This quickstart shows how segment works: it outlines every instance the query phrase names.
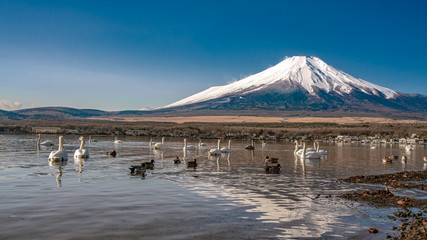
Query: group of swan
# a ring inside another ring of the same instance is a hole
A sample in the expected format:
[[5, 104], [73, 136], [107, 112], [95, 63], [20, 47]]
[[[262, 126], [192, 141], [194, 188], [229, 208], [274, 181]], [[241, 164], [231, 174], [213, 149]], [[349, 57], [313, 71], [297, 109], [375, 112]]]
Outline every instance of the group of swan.
[[[63, 149], [63, 136], [59, 136], [59, 145], [58, 150], [54, 151], [51, 152], [48, 159], [52, 162], [60, 162], [67, 161], [68, 159], [68, 155], [67, 151]], [[85, 149], [84, 150], [85, 141], [83, 136], [81, 136], [78, 140], [78, 142], [81, 142], [80, 147], [80, 148], [76, 150], [74, 154], [74, 158], [89, 158], [89, 151]]]
[[327, 151], [318, 149], [320, 148], [320, 144], [316, 141], [314, 143], [314, 148], [306, 148], [306, 145], [304, 141], [303, 145], [301, 150], [301, 145], [298, 145], [298, 141], [295, 141], [295, 149], [294, 154], [302, 158], [310, 158], [317, 159], [322, 157], [323, 156], [327, 155]]

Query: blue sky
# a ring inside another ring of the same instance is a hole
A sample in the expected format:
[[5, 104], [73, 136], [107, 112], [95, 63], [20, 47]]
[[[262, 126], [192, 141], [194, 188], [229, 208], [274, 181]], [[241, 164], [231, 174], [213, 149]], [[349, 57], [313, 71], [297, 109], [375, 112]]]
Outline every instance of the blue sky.
[[303, 55], [319, 57], [327, 63], [354, 76], [400, 92], [427, 94], [427, 3], [423, 1], [187, 1], [41, 1], [2, 0], [0, 6], [0, 109], [10, 109], [49, 106], [62, 106], [108, 110], [138, 109], [144, 107], [157, 107], [166, 105], [215, 85], [223, 85], [258, 72], [283, 60], [286, 56]]

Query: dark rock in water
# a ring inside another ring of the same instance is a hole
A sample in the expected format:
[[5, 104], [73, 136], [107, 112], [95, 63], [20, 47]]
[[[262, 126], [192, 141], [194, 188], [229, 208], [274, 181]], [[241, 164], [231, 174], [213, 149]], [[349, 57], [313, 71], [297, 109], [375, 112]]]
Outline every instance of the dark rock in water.
[[[340, 180], [344, 182], [358, 183], [381, 184], [390, 186], [394, 188], [404, 188], [408, 189], [413, 188], [417, 188], [423, 190], [427, 190], [427, 185], [423, 183], [427, 180], [427, 169], [422, 171], [407, 171], [389, 174], [376, 175], [366, 176], [357, 176], [341, 179]], [[404, 180], [406, 182], [400, 182]], [[407, 182], [411, 180], [413, 182]], [[419, 183], [413, 183], [415, 182], [421, 182]]]
[[423, 240], [427, 239], [427, 218], [423, 216], [427, 213], [427, 209], [419, 210], [418, 214], [407, 209], [397, 211], [393, 213], [402, 223], [397, 228], [395, 227], [392, 229], [397, 229], [400, 233], [399, 235], [394, 237], [393, 239], [404, 239], [419, 240]]
[[396, 196], [386, 188], [385, 190], [379, 190], [371, 191], [367, 190], [362, 193], [353, 192], [351, 193], [345, 193], [340, 195], [340, 197], [348, 200], [357, 201], [363, 201], [373, 205], [377, 207], [427, 207], [427, 199], [420, 199], [405, 197]]

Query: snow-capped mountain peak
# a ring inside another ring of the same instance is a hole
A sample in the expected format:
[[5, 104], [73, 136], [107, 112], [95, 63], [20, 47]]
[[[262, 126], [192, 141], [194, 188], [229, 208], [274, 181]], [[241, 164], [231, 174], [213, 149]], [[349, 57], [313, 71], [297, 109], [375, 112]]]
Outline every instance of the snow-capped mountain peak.
[[355, 90], [361, 91], [369, 95], [382, 96], [388, 99], [394, 98], [399, 94], [390, 89], [373, 84], [345, 73], [327, 64], [319, 58], [310, 56], [296, 56], [286, 58], [278, 64], [260, 72], [224, 86], [216, 86], [166, 106], [162, 108], [177, 107], [230, 96], [232, 97], [240, 96], [264, 90], [273, 89], [285, 93], [293, 92], [299, 89], [306, 91], [311, 95], [316, 96], [317, 88], [326, 91], [327, 93], [334, 92], [340, 95], [350, 94]]

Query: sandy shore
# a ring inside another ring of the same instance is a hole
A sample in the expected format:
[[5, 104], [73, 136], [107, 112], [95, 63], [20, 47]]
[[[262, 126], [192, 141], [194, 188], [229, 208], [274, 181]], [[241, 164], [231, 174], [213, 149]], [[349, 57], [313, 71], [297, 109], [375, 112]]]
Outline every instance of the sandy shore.
[[142, 116], [140, 117], [95, 117], [89, 118], [95, 120], [119, 121], [130, 122], [165, 122], [182, 123], [195, 122], [214, 123], [218, 122], [239, 123], [281, 123], [288, 122], [311, 123], [315, 122], [320, 123], [336, 123], [340, 124], [359, 123], [367, 123], [365, 122], [374, 123], [427, 123], [427, 121], [409, 120], [397, 120], [386, 118], [362, 117], [343, 117], [337, 118], [315, 117], [269, 117], [247, 116], [197, 116], [175, 117], [146, 117]]

